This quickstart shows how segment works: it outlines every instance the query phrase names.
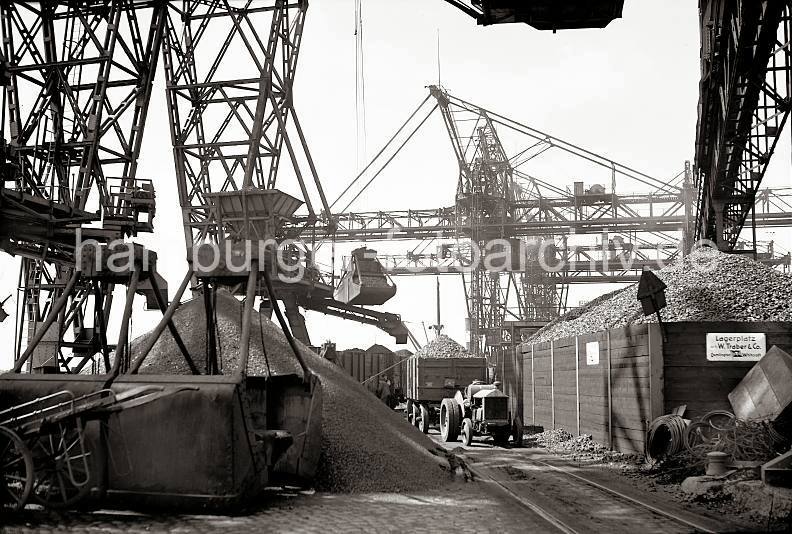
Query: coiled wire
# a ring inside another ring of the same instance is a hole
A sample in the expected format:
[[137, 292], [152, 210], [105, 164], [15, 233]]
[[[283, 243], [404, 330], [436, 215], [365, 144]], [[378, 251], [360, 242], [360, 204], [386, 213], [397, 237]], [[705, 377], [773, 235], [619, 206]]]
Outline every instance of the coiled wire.
[[646, 441], [645, 454], [647, 460], [651, 463], [655, 463], [680, 452], [685, 447], [684, 434], [689, 422], [689, 421], [678, 415], [665, 415], [659, 417], [652, 422], [649, 428]]

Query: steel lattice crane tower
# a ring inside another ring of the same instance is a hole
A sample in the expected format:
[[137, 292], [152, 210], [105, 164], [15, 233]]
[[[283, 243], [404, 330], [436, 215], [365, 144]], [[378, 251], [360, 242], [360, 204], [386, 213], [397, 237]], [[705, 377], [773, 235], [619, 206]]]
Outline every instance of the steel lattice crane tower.
[[[127, 342], [132, 296], [140, 291], [161, 309], [164, 281], [157, 282], [155, 271], [115, 277], [94, 273], [90, 276], [75, 275], [77, 237], [96, 239], [100, 249], [109, 242], [152, 231], [155, 206], [153, 181], [137, 177], [137, 166], [158, 59], [163, 53], [169, 120], [188, 256], [201, 245], [271, 238], [280, 241], [305, 235], [322, 215], [329, 219], [329, 210], [291, 100], [307, 6], [306, 0], [90, 0], [67, 2], [3, 1], [0, 14], [4, 41], [2, 63], [3, 100], [2, 187], [0, 197], [0, 248], [23, 258], [18, 313], [16, 357], [20, 356], [25, 336], [31, 346], [48, 343], [47, 367], [77, 372], [101, 352], [107, 368], [114, 346], [107, 343], [107, 328], [114, 285], [128, 285], [120, 346]], [[522, 6], [494, 0], [451, 3], [485, 24], [526, 22], [540, 28], [601, 26], [621, 15], [621, 1], [599, 2], [595, 9], [554, 10], [544, 1]], [[289, 285], [281, 295], [293, 327], [308, 336], [297, 305], [390, 328], [399, 318], [333, 303], [331, 288], [313, 271], [302, 285]], [[292, 247], [292, 264], [312, 252]], [[291, 165], [286, 172], [281, 160], [286, 155]], [[218, 284], [223, 276], [215, 276], [207, 287]], [[135, 254], [156, 257], [135, 247]], [[253, 294], [275, 296], [258, 288]]]
[[[155, 1], [130, 0], [108, 2], [3, 2], [0, 7], [3, 41], [2, 57], [3, 109], [2, 183], [0, 193], [0, 248], [22, 258], [16, 354], [20, 356], [22, 338], [33, 339], [57, 298], [63, 293], [74, 271], [77, 230], [82, 229], [82, 238], [104, 242], [151, 231], [154, 214], [154, 188], [151, 180], [137, 177], [137, 166], [164, 26], [165, 3]], [[75, 286], [56, 328], [46, 334], [49, 346], [32, 365], [50, 369], [82, 369], [97, 351], [109, 355], [105, 329], [112, 300], [112, 282], [82, 280]], [[72, 349], [71, 357], [64, 356], [63, 347]]]

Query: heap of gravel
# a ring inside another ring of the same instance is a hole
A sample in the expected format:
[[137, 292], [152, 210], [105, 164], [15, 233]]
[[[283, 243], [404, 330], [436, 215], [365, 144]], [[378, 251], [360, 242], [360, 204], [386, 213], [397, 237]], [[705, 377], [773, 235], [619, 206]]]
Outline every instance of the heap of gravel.
[[[397, 492], [438, 487], [448, 480], [448, 462], [430, 439], [405, 421], [403, 417], [372, 397], [368, 391], [336, 365], [322, 358], [305, 346], [297, 343], [310, 368], [320, 378], [324, 393], [322, 428], [322, 451], [315, 485], [318, 490], [344, 493], [381, 491]], [[268, 319], [254, 312], [249, 374], [267, 376], [267, 361], [273, 375], [299, 372], [299, 365], [291, 352], [283, 332]], [[242, 304], [231, 295], [220, 291], [217, 300], [217, 318], [224, 374], [232, 373], [238, 364]], [[175, 314], [174, 321], [190, 352], [198, 361], [205, 354], [206, 340], [205, 317], [202, 299], [197, 299], [183, 304]], [[155, 345], [140, 372], [162, 374], [190, 374], [171, 335], [167, 331]], [[142, 347], [145, 335], [133, 341], [133, 359]], [[266, 360], [262, 348], [262, 338], [266, 349]], [[203, 369], [202, 362], [196, 361], [199, 368]]]
[[[708, 248], [702, 248], [655, 273], [667, 286], [666, 293], [667, 307], [661, 311], [663, 322], [698, 321], [792, 321], [792, 277], [742, 255], [728, 254]], [[637, 297], [637, 283], [629, 287], [604, 295], [550, 323], [529, 339], [531, 343], [544, 342], [633, 324], [657, 321], [655, 315], [645, 317]]]
[[446, 335], [441, 335], [429, 342], [416, 352], [415, 356], [419, 358], [470, 358], [475, 357], [461, 345]]
[[559, 445], [559, 444], [567, 442], [573, 438], [572, 434], [562, 429], [556, 429], [552, 430], [549, 430], [530, 436], [529, 440], [534, 446], [553, 449]]
[[527, 436], [524, 443], [529, 447], [545, 448], [552, 453], [577, 460], [583, 460], [594, 463], [607, 462], [627, 462], [631, 463], [639, 459], [639, 456], [609, 450], [607, 447], [594, 440], [590, 434], [583, 434], [579, 436], [575, 436], [563, 429], [555, 429]]

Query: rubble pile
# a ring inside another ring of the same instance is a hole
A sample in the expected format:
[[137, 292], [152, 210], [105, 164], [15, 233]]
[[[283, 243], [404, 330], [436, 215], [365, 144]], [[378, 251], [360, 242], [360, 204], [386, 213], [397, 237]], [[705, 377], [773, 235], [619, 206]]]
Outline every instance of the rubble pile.
[[[322, 453], [315, 483], [317, 490], [346, 493], [382, 491], [397, 492], [436, 487], [446, 481], [447, 459], [436, 454], [436, 447], [431, 440], [382, 403], [372, 397], [367, 390], [332, 362], [325, 360], [302, 344], [297, 342], [309, 366], [320, 379], [324, 393], [322, 428]], [[283, 332], [268, 319], [254, 312], [248, 375], [265, 376], [301, 372], [297, 360], [291, 352]], [[238, 364], [242, 309], [241, 303], [227, 292], [219, 291], [217, 297], [217, 314], [219, 353], [224, 374], [234, 373]], [[206, 336], [204, 309], [202, 298], [182, 304], [174, 317], [177, 328], [200, 370], [204, 367], [200, 359], [205, 352]], [[171, 335], [166, 331], [153, 348], [140, 372], [152, 374], [190, 374]], [[133, 342], [133, 358], [136, 358], [146, 337], [142, 336]]]
[[592, 436], [588, 434], [584, 434], [559, 443], [557, 444], [556, 449], [562, 452], [578, 454], [582, 453], [591, 454], [604, 454], [610, 452], [607, 447], [606, 447], [594, 440]]
[[562, 443], [567, 442], [573, 438], [573, 435], [562, 429], [556, 429], [554, 430], [549, 430], [530, 436], [529, 441], [536, 447], [541, 447], [549, 449], [554, 449]]
[[461, 345], [446, 335], [441, 335], [431, 341], [418, 350], [415, 356], [419, 358], [470, 358], [475, 357]]
[[[697, 321], [792, 321], [792, 277], [743, 256], [723, 253], [709, 248], [701, 248], [679, 261], [656, 272], [659, 278], [667, 285], [666, 293], [667, 307], [661, 311], [664, 322]], [[529, 341], [539, 343], [633, 324], [657, 321], [655, 314], [645, 318], [637, 297], [637, 283], [624, 289], [603, 296], [557, 319], [535, 334]]]

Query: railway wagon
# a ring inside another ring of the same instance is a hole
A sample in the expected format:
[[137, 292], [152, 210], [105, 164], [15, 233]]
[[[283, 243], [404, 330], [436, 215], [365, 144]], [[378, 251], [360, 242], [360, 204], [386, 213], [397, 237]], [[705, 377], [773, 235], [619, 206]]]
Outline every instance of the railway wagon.
[[407, 362], [406, 376], [404, 378], [404, 389], [407, 400], [405, 410], [408, 420], [426, 434], [430, 427], [437, 424], [440, 404], [444, 398], [454, 397], [456, 391], [461, 391], [475, 380], [486, 382], [487, 374], [486, 358], [466, 357], [436, 358], [429, 357], [423, 358], [413, 356]]

